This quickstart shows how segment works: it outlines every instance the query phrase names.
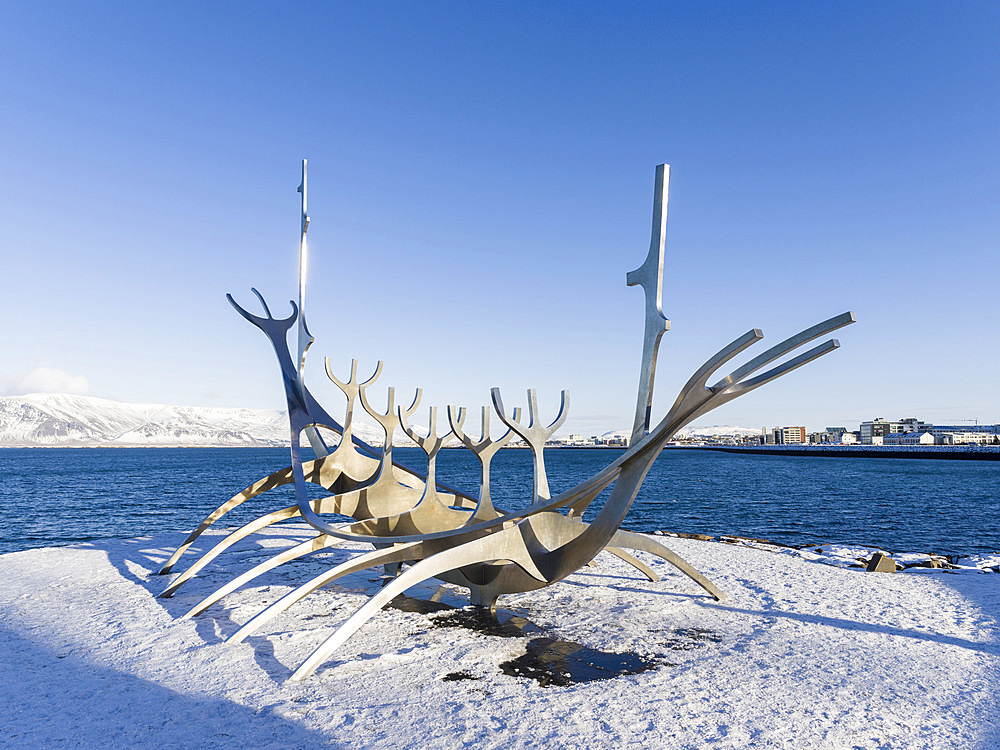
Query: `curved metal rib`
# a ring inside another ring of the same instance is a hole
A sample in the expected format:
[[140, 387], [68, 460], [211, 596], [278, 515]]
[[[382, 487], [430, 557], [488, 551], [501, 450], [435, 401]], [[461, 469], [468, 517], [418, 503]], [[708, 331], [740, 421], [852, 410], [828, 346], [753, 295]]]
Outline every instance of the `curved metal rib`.
[[[208, 515], [175, 551], [158, 572], [159, 576], [170, 573], [177, 562], [195, 540], [223, 516], [246, 501], [273, 489], [290, 484], [294, 481], [292, 469], [289, 465], [253, 483], [221, 505]], [[332, 490], [342, 474], [341, 463], [331, 455], [313, 460], [302, 465], [307, 481]], [[368, 475], [374, 470], [375, 462], [371, 458], [360, 456], [362, 460], [357, 463], [358, 467], [366, 466]], [[360, 469], [362, 475], [366, 469]]]
[[250, 535], [280, 521], [296, 517], [301, 515], [297, 506], [290, 506], [264, 515], [246, 524], [228, 535], [178, 576], [159, 594], [157, 598], [170, 598], [178, 588], [197, 574], [208, 563], [228, 548]]
[[320, 534], [293, 547], [282, 551], [245, 572], [210, 594], [184, 614], [180, 619], [189, 619], [203, 612], [225, 596], [261, 575], [279, 566], [284, 563], [342, 543], [341, 541], [328, 536]]
[[[620, 559], [641, 572], [646, 576], [649, 581], [654, 582], [661, 580], [659, 575], [644, 563], [622, 549], [617, 547], [607, 546], [604, 550]], [[592, 561], [587, 566], [594, 566], [596, 562]]]
[[260, 612], [227, 639], [227, 642], [240, 642], [250, 635], [276, 616], [313, 592], [341, 577], [376, 566], [409, 561], [420, 557], [420, 542], [383, 549], [379, 549], [359, 556], [317, 576], [289, 592]]
[[612, 539], [612, 543], [625, 548], [647, 552], [663, 559], [672, 565], [710, 594], [717, 601], [724, 601], [727, 596], [707, 578], [678, 555], [660, 542], [639, 534], [619, 530]]
[[[391, 581], [361, 607], [312, 653], [289, 678], [296, 681], [309, 676], [334, 651], [344, 643], [369, 619], [396, 596], [412, 586], [446, 572], [483, 559], [509, 559], [516, 564], [534, 568], [533, 561], [514, 547], [507, 549], [506, 540], [517, 536], [518, 531], [516, 527], [438, 553], [420, 561]], [[541, 574], [536, 568], [535, 573], [541, 580]]]

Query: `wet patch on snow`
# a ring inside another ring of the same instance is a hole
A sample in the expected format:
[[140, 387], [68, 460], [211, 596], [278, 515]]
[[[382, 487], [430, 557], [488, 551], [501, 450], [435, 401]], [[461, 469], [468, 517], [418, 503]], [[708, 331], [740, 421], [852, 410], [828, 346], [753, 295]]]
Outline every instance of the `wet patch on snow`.
[[[553, 637], [543, 636], [528, 640], [523, 654], [499, 664], [499, 669], [504, 675], [534, 679], [543, 687], [560, 686], [637, 674], [669, 663], [657, 657], [646, 657], [634, 652], [609, 652], [587, 647], [582, 644]], [[505, 638], [521, 638], [544, 633], [542, 628], [528, 620], [507, 610], [491, 611], [483, 607], [458, 608], [445, 602], [420, 599], [399, 595], [389, 605], [402, 611], [430, 614], [429, 623], [436, 628], [462, 628], [485, 636]], [[700, 628], [674, 630], [677, 636], [657, 644], [673, 650], [691, 650], [710, 640], [717, 642], [722, 639]], [[441, 679], [447, 681], [482, 679], [465, 671], [447, 673]]]
[[562, 686], [637, 674], [654, 669], [662, 663], [659, 659], [643, 657], [631, 652], [621, 653], [605, 652], [587, 647], [577, 643], [550, 638], [535, 638], [528, 642], [524, 655], [499, 664], [501, 671], [508, 676], [523, 677], [534, 679], [542, 686]]

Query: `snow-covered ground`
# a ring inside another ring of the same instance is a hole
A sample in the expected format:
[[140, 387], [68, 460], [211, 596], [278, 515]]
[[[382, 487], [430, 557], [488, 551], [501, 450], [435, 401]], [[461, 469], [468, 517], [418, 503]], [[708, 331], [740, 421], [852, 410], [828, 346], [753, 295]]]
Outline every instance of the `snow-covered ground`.
[[[461, 627], [435, 627], [437, 615], [384, 610], [311, 678], [301, 683], [286, 682], [294, 667], [377, 585], [375, 572], [320, 591], [238, 646], [222, 643], [238, 626], [291, 585], [353, 553], [351, 546], [276, 572], [187, 622], [176, 618], [231, 575], [309, 533], [299, 525], [259, 535], [223, 555], [170, 599], [154, 598], [168, 580], [153, 573], [183, 536], [177, 534], [26, 551], [0, 556], [0, 744], [13, 747], [373, 747], [452, 748], [457, 747], [846, 748], [1000, 748], [999, 576], [968, 570], [873, 574], [820, 563], [825, 552], [802, 555], [734, 544], [667, 537], [664, 541], [720, 585], [730, 598], [718, 604], [659, 560], [651, 564], [664, 578], [652, 584], [609, 555], [599, 556], [597, 565], [542, 591], [502, 599], [500, 605], [535, 624], [547, 635], [605, 651], [635, 652], [661, 659], [653, 671], [555, 688], [502, 673], [500, 664], [521, 655], [532, 637], [497, 637]], [[469, 679], [443, 679], [458, 672]]]

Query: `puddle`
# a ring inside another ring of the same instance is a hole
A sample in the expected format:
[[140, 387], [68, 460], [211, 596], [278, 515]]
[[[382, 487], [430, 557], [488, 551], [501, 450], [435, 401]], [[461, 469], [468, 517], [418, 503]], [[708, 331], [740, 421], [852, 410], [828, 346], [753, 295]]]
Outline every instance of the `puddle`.
[[[431, 615], [427, 621], [434, 628], [458, 627], [488, 636], [511, 638], [528, 638], [523, 656], [499, 664], [502, 673], [510, 676], [531, 678], [543, 686], [563, 686], [641, 673], [662, 666], [673, 666], [661, 658], [640, 655], [632, 652], [619, 653], [596, 650], [577, 643], [544, 636], [543, 629], [526, 619], [506, 610], [497, 610], [496, 616], [483, 608], [457, 606], [443, 601], [420, 599], [399, 595], [388, 606], [404, 611]], [[719, 641], [719, 637], [707, 630], [695, 628], [670, 631], [675, 635], [661, 645], [671, 650], [689, 650], [704, 645], [699, 641]], [[482, 679], [465, 671], [448, 673], [441, 679], [445, 681], [478, 680]]]
[[[642, 673], [663, 666], [675, 666], [660, 656], [641, 655], [634, 652], [606, 652], [590, 648], [578, 643], [548, 637], [542, 628], [509, 610], [498, 609], [495, 615], [484, 608], [466, 606], [469, 599], [451, 587], [442, 586], [428, 591], [428, 599], [398, 595], [387, 606], [403, 611], [428, 615], [428, 626], [436, 628], [461, 628], [487, 636], [525, 639], [525, 654], [499, 665], [501, 672], [510, 676], [531, 678], [543, 686], [564, 686]], [[651, 632], [650, 644], [655, 651], [689, 651], [722, 642], [722, 636], [704, 628], [677, 628]], [[440, 679], [447, 681], [479, 680], [483, 677], [460, 671], [447, 674]]]
[[604, 652], [586, 647], [577, 643], [549, 638], [534, 638], [528, 642], [525, 654], [517, 658], [500, 664], [501, 670], [505, 675], [535, 679], [542, 686], [566, 686], [572, 684], [607, 679], [644, 672], [668, 664], [659, 659], [643, 657], [635, 653], [620, 653]]
[[478, 680], [479, 678], [467, 672], [461, 671], [463, 672], [455, 672], [447, 674], [441, 679], [445, 681]]
[[479, 607], [471, 607], [462, 609], [453, 609], [450, 613], [432, 618], [431, 621], [434, 627], [459, 627], [486, 635], [500, 637], [519, 637], [543, 632], [541, 628], [528, 620], [508, 611], [498, 610], [495, 616], [486, 609]]

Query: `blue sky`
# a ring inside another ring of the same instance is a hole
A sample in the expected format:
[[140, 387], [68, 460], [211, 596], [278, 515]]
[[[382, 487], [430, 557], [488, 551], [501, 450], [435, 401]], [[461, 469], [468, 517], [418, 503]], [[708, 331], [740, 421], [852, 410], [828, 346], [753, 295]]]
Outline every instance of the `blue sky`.
[[712, 414], [702, 423], [848, 425], [877, 416], [998, 422], [1000, 174], [1000, 7], [994, 3], [518, 3], [194, 4], [14, 2], [0, 9], [0, 246], [3, 274], [0, 386], [8, 393], [51, 386], [129, 401], [271, 407], [283, 405], [276, 369], [265, 339], [228, 308], [226, 291], [250, 305], [254, 285], [281, 311], [296, 292], [299, 159], [310, 159], [310, 324], [316, 336], [309, 381], [336, 414], [341, 405], [321, 371], [323, 354], [343, 373], [357, 356], [363, 371], [386, 359], [380, 386], [425, 387], [425, 403], [479, 406], [497, 384], [513, 403], [536, 386], [543, 410], [554, 415], [561, 387], [572, 391], [569, 431], [628, 428], [634, 404], [642, 330], [642, 292], [623, 283], [648, 248], [654, 165], [668, 161], [672, 170], [663, 306], [673, 326], [661, 345], [654, 414], [662, 414], [688, 375], [713, 352], [751, 327], [761, 327], [771, 342], [849, 308], [860, 322], [840, 332], [841, 351]]

